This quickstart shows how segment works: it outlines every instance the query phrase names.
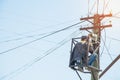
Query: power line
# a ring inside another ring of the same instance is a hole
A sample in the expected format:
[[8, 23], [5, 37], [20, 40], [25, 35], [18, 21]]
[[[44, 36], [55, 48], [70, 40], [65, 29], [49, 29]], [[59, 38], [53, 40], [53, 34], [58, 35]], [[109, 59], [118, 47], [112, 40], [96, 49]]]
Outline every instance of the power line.
[[107, 7], [110, 1], [111, 0], [108, 0], [105, 6], [104, 10], [106, 10]]
[[105, 6], [105, 0], [103, 0], [103, 9], [102, 14], [104, 14]]
[[[74, 18], [74, 19], [62, 22], [51, 25], [45, 26], [41, 25], [34, 23], [36, 24], [29, 22], [30, 23], [26, 23], [24, 24], [28, 24], [36, 26], [43, 26], [43, 28], [40, 28], [36, 30], [28, 32], [25, 33], [29, 33], [34, 32], [41, 30], [45, 28], [49, 28], [53, 27], [67, 23], [74, 22], [72, 21], [80, 20], [78, 18]], [[12, 15], [14, 14], [9, 12], [8, 11], [9, 14], [16, 17], [16, 16], [21, 18], [22, 17], [28, 19], [33, 19], [31, 20], [38, 18], [36, 17], [37, 18], [29, 16], [27, 15], [28, 16], [17, 14]], [[44, 21], [43, 18], [42, 21]], [[23, 35], [21, 34], [20, 34], [18, 35]], [[40, 21], [41, 21], [41, 20], [40, 19]], [[46, 21], [46, 20], [45, 19], [45, 21]]]
[[114, 18], [118, 18], [119, 20], [120, 17], [116, 15], [119, 15], [120, 13], [120, 12], [118, 12], [113, 15]]
[[[32, 32], [36, 32], [47, 28], [47, 29], [53, 27], [55, 27], [59, 25], [62, 25], [69, 22], [69, 23], [74, 21], [78, 19], [76, 17], [75, 19], [67, 21], [66, 21], [52, 25], [44, 26], [43, 27], [36, 30], [33, 30]], [[28, 32], [25, 33], [32, 33], [30, 32], [32, 31]]]
[[[11, 33], [22, 37], [26, 37], [26, 34], [36, 32], [41, 30], [46, 29], [53, 27], [55, 27], [59, 25], [59, 26], [66, 23], [76, 21], [77, 19], [76, 17], [75, 19], [67, 21], [66, 21], [52, 25], [44, 26], [43, 27], [36, 30], [29, 31], [24, 33], [13, 32], [12, 30], [12, 32], [8, 30], [2, 29], [1, 28], [2, 31], [6, 31]], [[7, 41], [1, 41], [4, 42], [8, 42], [13, 40], [7, 40], [9, 41], [5, 40]], [[39, 24], [39, 26], [40, 26], [40, 25]], [[8, 38], [8, 37], [7, 36], [7, 38]], [[19, 41], [19, 38], [18, 39]], [[0, 41], [0, 43], [1, 43], [1, 42]]]
[[103, 40], [103, 37], [102, 40], [104, 41], [103, 44], [103, 48], [101, 52], [101, 57], [102, 55], [103, 54], [106, 41], [106, 32], [104, 28], [105, 38], [105, 40]]
[[113, 59], [109, 51], [109, 50], [106, 45], [104, 39], [103, 41], [104, 45], [106, 49], [111, 60], [113, 60]]
[[107, 37], [113, 40], [118, 41], [120, 42], [120, 40], [112, 37]]
[[[28, 38], [33, 38], [39, 36], [45, 35], [46, 33], [46, 35], [51, 33], [56, 31], [52, 31], [50, 32], [42, 33], [34, 35], [30, 35], [22, 37], [15, 38], [13, 39], [9, 39], [4, 41], [0, 41], [0, 44], [3, 43], [14, 41], [16, 41]], [[75, 26], [78, 27], [80, 26]]]
[[46, 35], [51, 33], [55, 31], [51, 31], [51, 32], [44, 33], [33, 35], [26, 36], [22, 37], [14, 38], [15, 39], [10, 39], [3, 41], [0, 42], [0, 43], [4, 43], [8, 42], [21, 40], [27, 38], [33, 38], [37, 36], [41, 36], [46, 34]]
[[89, 10], [90, 6], [89, 8], [90, 0], [88, 0], [88, 17], [89, 15]]
[[82, 21], [80, 22], [79, 22], [70, 26], [67, 27], [53, 32], [42, 37], [36, 39], [23, 44], [13, 48], [7, 50], [2, 52], [0, 52], [0, 54], [3, 54], [14, 50], [24, 46], [32, 43], [44, 38], [52, 35], [57, 33], [68, 29], [72, 27], [82, 23], [86, 21]]
[[89, 13], [92, 13], [92, 11], [94, 8], [96, 4], [96, 1], [95, 1], [91, 8]]
[[60, 42], [54, 47], [48, 50], [44, 53], [45, 55], [41, 57], [39, 56], [37, 57], [29, 63], [26, 64], [14, 71], [8, 74], [7, 74], [0, 78], [0, 80], [2, 80], [6, 78], [11, 77], [13, 75], [14, 76], [24, 71], [30, 67], [37, 62], [41, 60], [52, 53], [52, 52], [56, 50], [65, 44], [72, 39], [70, 38], [79, 34], [79, 33], [75, 31], [75, 33], [74, 31], [71, 35]]
[[97, 0], [97, 13], [98, 15], [99, 4], [99, 0]]
[[115, 16], [120, 14], [120, 12], [118, 12], [113, 15]]
[[[37, 36], [41, 36], [46, 34], [48, 33], [40, 33], [42, 34], [33, 35], [21, 37], [12, 39], [4, 40], [6, 41], [1, 41], [0, 43], [3, 43], [12, 41], [16, 41], [21, 40], [27, 38], [32, 38]], [[52, 31], [53, 32], [48, 32], [50, 33], [54, 32]]]
[[115, 18], [120, 19], [120, 17], [118, 16], [112, 16]]

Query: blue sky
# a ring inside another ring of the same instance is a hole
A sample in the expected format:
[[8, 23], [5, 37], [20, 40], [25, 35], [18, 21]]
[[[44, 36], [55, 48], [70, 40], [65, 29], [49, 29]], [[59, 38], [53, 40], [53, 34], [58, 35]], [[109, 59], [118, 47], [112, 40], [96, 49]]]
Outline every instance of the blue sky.
[[[88, 0], [35, 0], [0, 0], [0, 34], [2, 34], [0, 37], [0, 53], [21, 45], [39, 38], [52, 32], [66, 27], [79, 22], [81, 17], [88, 16]], [[55, 34], [40, 40], [34, 42], [30, 44], [5, 53], [4, 54], [0, 54], [0, 80], [57, 80], [67, 80], [71, 79], [72, 80], [79, 79], [75, 72], [68, 67], [69, 61], [71, 41], [70, 42], [71, 38], [77, 37], [83, 35], [87, 34], [86, 33], [85, 31], [79, 31], [80, 26], [85, 27], [87, 26], [85, 25], [91, 25], [86, 22], [86, 23], [81, 24], [72, 28]], [[114, 17], [119, 17], [120, 15], [115, 13], [120, 12], [120, 7], [119, 5], [120, 1], [118, 0], [112, 1], [114, 0], [106, 0], [105, 3], [109, 2], [110, 1], [105, 10], [104, 13], [108, 13], [111, 12], [116, 15], [112, 18], [108, 18], [103, 20], [106, 24], [110, 21], [112, 21], [112, 28], [107, 29], [102, 31], [102, 36], [104, 41], [106, 39], [106, 45], [113, 59], [119, 55], [120, 46], [119, 45], [120, 41], [113, 40], [113, 38], [120, 40], [119, 32], [120, 34], [120, 25], [119, 23], [120, 19]], [[120, 75], [119, 77], [120, 71], [119, 69], [120, 65], [120, 61], [119, 61], [100, 79], [103, 80], [111, 80], [120, 79]], [[108, 54], [108, 52], [105, 48], [101, 57], [101, 69], [104, 70], [106, 66], [110, 64], [112, 60], [111, 59]], [[41, 60], [37, 62], [35, 62], [37, 59], [42, 57], [48, 53], [61, 45], [65, 40], [67, 44], [65, 44], [45, 57]], [[90, 80], [90, 75], [80, 73], [81, 77], [85, 80]], [[99, 13], [103, 13], [103, 1], [105, 0], [100, 0], [101, 7], [99, 7]], [[96, 0], [89, 0], [90, 1], [89, 6], [90, 7], [89, 12], [92, 8], [92, 6]], [[97, 12], [95, 6], [91, 12], [90, 16]], [[103, 49], [103, 42], [101, 42], [101, 52]], [[75, 33], [72, 35], [70, 34]], [[33, 36], [35, 37], [30, 37]], [[105, 37], [106, 34], [106, 38]]]

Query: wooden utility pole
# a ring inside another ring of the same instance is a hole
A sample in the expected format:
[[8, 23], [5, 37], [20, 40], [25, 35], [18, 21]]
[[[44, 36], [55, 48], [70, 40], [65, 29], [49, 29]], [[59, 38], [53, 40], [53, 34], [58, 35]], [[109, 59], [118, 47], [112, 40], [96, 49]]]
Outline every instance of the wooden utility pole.
[[[111, 24], [105, 25], [101, 25], [101, 21], [106, 17], [111, 17], [112, 16], [111, 12], [110, 14], [95, 14], [94, 16], [90, 17], [81, 18], [80, 20], [88, 21], [88, 22], [92, 23], [93, 26], [91, 27], [80, 28], [80, 30], [87, 30], [92, 29], [92, 33], [96, 35], [97, 35], [97, 41], [98, 43], [94, 45], [93, 46], [95, 50], [100, 44], [101, 34], [101, 30], [108, 27], [112, 27], [112, 25]], [[96, 52], [98, 54], [98, 58], [97, 62], [98, 60], [97, 64], [96, 64], [93, 66], [99, 69], [100, 69], [100, 55], [99, 51], [100, 53], [99, 47]], [[94, 73], [97, 74], [99, 74], [99, 72]], [[96, 77], [99, 78], [99, 76]], [[98, 80], [97, 78], [96, 80]], [[93, 78], [93, 80], [94, 80], [94, 79]]]

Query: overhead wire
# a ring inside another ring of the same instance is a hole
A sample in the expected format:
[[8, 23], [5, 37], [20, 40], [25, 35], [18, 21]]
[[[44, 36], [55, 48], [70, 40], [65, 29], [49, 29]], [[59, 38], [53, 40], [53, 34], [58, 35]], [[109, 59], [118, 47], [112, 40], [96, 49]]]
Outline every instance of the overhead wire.
[[112, 15], [113, 18], [118, 18], [119, 20], [120, 17], [119, 16], [120, 12], [118, 12]]
[[[89, 13], [92, 13], [92, 11], [95, 7], [96, 3], [97, 5], [97, 10], [96, 10], [98, 14], [99, 4], [99, 0], [97, 0], [97, 2], [96, 0], [92, 6], [92, 8], [91, 8]], [[105, 0], [103, 2], [103, 9], [102, 13], [104, 13], [104, 12], [107, 8], [110, 2], [110, 0], [108, 0], [106, 3]]]
[[[11, 16], [19, 18], [24, 18], [24, 21], [22, 20], [24, 23], [26, 20], [25, 19], [34, 20], [38, 19], [40, 21], [45, 21], [46, 23], [47, 20], [39, 18], [40, 17], [35, 17], [26, 15], [25, 17], [25, 15], [10, 13], [12, 12], [7, 11], [8, 14], [9, 12], [9, 16]], [[31, 22], [28, 23], [31, 25], [38, 26], [40, 26], [38, 27], [43, 26], [43, 28], [49, 28], [54, 27], [59, 25], [63, 25], [63, 24], [72, 22], [76, 20], [78, 20], [78, 18], [74, 18], [74, 19], [62, 22], [51, 25], [46, 26], [40, 25], [35, 23], [35, 24]], [[36, 31], [41, 30], [41, 28], [38, 29], [33, 31], [30, 31], [30, 33]], [[5, 18], [6, 20], [6, 15]], [[4, 19], [4, 16], [3, 17]], [[7, 15], [7, 17], [8, 17], [8, 16]], [[29, 32], [28, 31], [28, 33], [29, 33]]]
[[98, 11], [99, 8], [99, 0], [97, 0], [97, 15], [99, 12], [98, 13], [99, 9]]
[[[67, 21], [66, 21], [52, 25], [45, 26], [36, 30], [33, 30], [32, 32], [36, 32], [42, 30], [55, 27], [59, 25], [63, 25], [63, 24], [72, 22], [76, 20], [80, 20], [76, 18], [75, 19]], [[27, 33], [31, 33], [31, 31], [30, 32], [25, 32]]]
[[0, 54], [3, 54], [14, 50], [24, 46], [32, 43], [40, 40], [44, 38], [52, 35], [57, 33], [68, 29], [72, 27], [82, 23], [86, 21], [82, 21], [77, 23], [64, 28], [53, 32], [44, 36], [41, 37], [28, 42], [13, 48], [6, 50], [2, 52], [0, 52]]
[[95, 5], [96, 5], [96, 1], [95, 1], [91, 8], [89, 13], [91, 14], [93, 9], [94, 9]]
[[91, 14], [93, 10], [94, 9], [97, 2], [96, 1], [96, 0], [95, 1], [92, 6], [89, 13]]
[[[100, 55], [102, 56], [103, 53], [105, 48], [106, 38], [106, 32], [104, 28], [104, 32], [105, 38], [104, 36], [105, 39], [103, 43], [103, 48]], [[102, 37], [102, 39], [103, 39], [103, 38]]]
[[109, 51], [109, 50], [106, 45], [105, 42], [101, 36], [102, 39], [107, 52], [112, 62], [113, 60], [112, 56]]
[[109, 4], [111, 0], [106, 1], [104, 0], [103, 5], [103, 13], [102, 11], [103, 15], [106, 9], [107, 9]]
[[106, 10], [110, 2], [110, 0], [108, 0], [105, 6], [104, 10]]
[[118, 41], [120, 42], [120, 40], [112, 37], [107, 37], [113, 40]]
[[[102, 50], [100, 55], [103, 56], [101, 55], [103, 54], [105, 47], [112, 61], [112, 57], [110, 53], [109, 52], [108, 47], [107, 49], [105, 42], [106, 44], [106, 32], [104, 28], [105, 38], [105, 39], [104, 41], [102, 37], [103, 43], [103, 50]], [[103, 2], [103, 9], [102, 13], [104, 14], [104, 12], [108, 5], [110, 1], [111, 0], [109, 0], [106, 5], [105, 0]], [[108, 20], [107, 19], [107, 21], [108, 21]]]
[[90, 6], [89, 8], [90, 0], [88, 0], [88, 17], [89, 15], [89, 10]]
[[[105, 40], [101, 37], [104, 45], [102, 46], [104, 46], [102, 52], [101, 51], [101, 56], [103, 54], [104, 48], [105, 47], [111, 60], [113, 60], [111, 55], [105, 43], [106, 41], [106, 32], [104, 28], [105, 36]], [[110, 1], [110, 0], [106, 3], [108, 4], [105, 4], [105, 0], [104, 1], [103, 12], [104, 14], [104, 12]]]
[[118, 12], [113, 15], [115, 16], [120, 14], [120, 12]]
[[[29, 35], [25, 36], [12, 39], [4, 40], [5, 41], [0, 41], [0, 44], [3, 43], [14, 41], [18, 41], [23, 39], [32, 38], [45, 35], [46, 33], [46, 35], [51, 33], [56, 31], [52, 31], [50, 32], [42, 33], [33, 35]], [[73, 28], [79, 27], [81, 26], [77, 26]]]
[[[118, 56], [118, 55], [112, 55], [112, 54], [110, 54], [109, 50], [106, 45], [105, 45], [105, 47], [112, 62], [113, 60], [112, 56]], [[120, 40], [117, 39], [111, 38], [112, 40], [120, 41]], [[120, 63], [119, 66], [120, 66]], [[105, 43], [104, 44], [105, 44]]]
[[[59, 26], [69, 22], [74, 22], [72, 21], [80, 20], [76, 18], [75, 19], [67, 21], [66, 21], [52, 25], [44, 26], [42, 28], [38, 28], [37, 30], [30, 31], [22, 33], [15, 32], [3, 29], [0, 30], [5, 31], [6, 31], [13, 34], [17, 35], [21, 37], [26, 37], [27, 35], [26, 34], [30, 33], [30, 34], [34, 32], [41, 31], [41, 30], [55, 27], [59, 25]], [[8, 40], [8, 41], [12, 41], [10, 40]], [[3, 42], [4, 42], [4, 41], [0, 41]], [[6, 41], [7, 43], [7, 39]], [[40, 26], [40, 25], [39, 24], [39, 26]], [[8, 38], [8, 37], [7, 36], [7, 38]]]
[[112, 16], [115, 18], [120, 19], [120, 17], [118, 16]]
[[14, 34], [20, 36], [21, 36], [21, 34], [13, 31], [11, 31], [4, 29], [1, 28], [0, 30], [5, 32]]
[[104, 14], [105, 8], [105, 2], [106, 4], [105, 0], [103, 0], [103, 9], [102, 14]]
[[0, 41], [0, 43], [4, 43], [8, 42], [21, 40], [27, 38], [33, 38], [37, 36], [40, 36], [50, 33], [54, 32], [52, 31], [53, 32], [48, 32], [35, 35], [31, 35], [22, 37], [15, 38], [13, 39], [9, 39], [4, 41]]
[[76, 35], [81, 34], [77, 32], [79, 31], [76, 31], [74, 32], [66, 38], [60, 42], [54, 47], [50, 49], [43, 53], [46, 55], [41, 56], [43, 57], [39, 56], [35, 58], [30, 62], [26, 64], [12, 72], [1, 77], [0, 80], [2, 80], [10, 77], [10, 78], [14, 77], [14, 76], [19, 74], [20, 73], [24, 71], [30, 67], [34, 65], [32, 64], [34, 64], [41, 60], [52, 53], [52, 52], [56, 50], [65, 44], [70, 41], [73, 36], [78, 36]]
[[[112, 55], [110, 54], [109, 50], [106, 45], [105, 43], [106, 41], [106, 31], [104, 29], [105, 33], [105, 42], [102, 37], [103, 42], [104, 46], [106, 49], [111, 60], [113, 61]], [[104, 13], [104, 12], [108, 6], [110, 1], [111, 0], [108, 0], [106, 4], [105, 5], [105, 0], [104, 0], [103, 7], [103, 15]], [[115, 15], [119, 14], [119, 12], [115, 14]], [[101, 54], [102, 56], [103, 52], [103, 50]], [[104, 48], [103, 49], [104, 51]]]

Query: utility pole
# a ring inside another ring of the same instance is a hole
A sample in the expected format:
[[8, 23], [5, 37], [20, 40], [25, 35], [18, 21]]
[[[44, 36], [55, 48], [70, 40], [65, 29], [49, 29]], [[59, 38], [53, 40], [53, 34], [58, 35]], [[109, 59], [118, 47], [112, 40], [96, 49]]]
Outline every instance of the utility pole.
[[[97, 41], [98, 43], [93, 45], [94, 49], [96, 49], [98, 47], [97, 51], [96, 52], [98, 56], [98, 59], [94, 66], [95, 67], [99, 69], [100, 69], [100, 51], [98, 46], [99, 46], [100, 45], [101, 35], [101, 30], [108, 27], [112, 27], [112, 25], [111, 24], [105, 25], [101, 25], [101, 21], [106, 17], [111, 17], [112, 16], [111, 12], [110, 14], [97, 14], [99, 13], [95, 14], [94, 16], [82, 18], [80, 20], [88, 21], [88, 22], [92, 23], [93, 26], [91, 27], [80, 28], [80, 30], [87, 30], [87, 32], [90, 28], [91, 29], [93, 34], [97, 35]], [[98, 75], [95, 77], [90, 79], [94, 80], [98, 80], [99, 79], [99, 75], [98, 77], [99, 72], [94, 72], [93, 70], [93, 74]], [[92, 75], [92, 70], [91, 73]]]

